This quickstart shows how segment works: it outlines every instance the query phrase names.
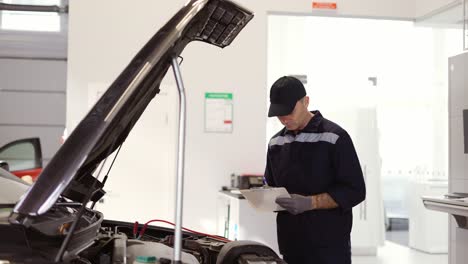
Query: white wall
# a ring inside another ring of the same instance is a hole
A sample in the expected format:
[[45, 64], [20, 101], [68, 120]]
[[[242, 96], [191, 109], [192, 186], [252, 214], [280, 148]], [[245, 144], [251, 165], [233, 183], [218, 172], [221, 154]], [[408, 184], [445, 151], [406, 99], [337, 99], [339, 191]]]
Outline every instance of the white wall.
[[[263, 173], [264, 166], [267, 100], [267, 12], [281, 12], [307, 14], [311, 13], [311, 2], [303, 0], [299, 1], [251, 1], [243, 0], [238, 2], [255, 12], [255, 18], [238, 37], [231, 46], [224, 50], [202, 43], [191, 43], [183, 53], [184, 59], [182, 70], [188, 98], [188, 110], [186, 162], [185, 208], [184, 225], [203, 231], [214, 233], [216, 228], [216, 194], [220, 187], [229, 183], [229, 176], [232, 172], [241, 173]], [[182, 6], [185, 1], [161, 1], [143, 0], [131, 5], [126, 1], [105, 0], [101, 1], [70, 1], [68, 64], [67, 126], [72, 129], [87, 112], [88, 87], [101, 83], [108, 84], [113, 81], [143, 44]], [[234, 130], [232, 134], [208, 134], [203, 132], [204, 100], [204, 92], [232, 92], [234, 96]], [[384, 17], [407, 19], [413, 18], [414, 7], [405, 0], [365, 0], [357, 1], [338, 1], [339, 7], [338, 15], [349, 16]], [[144, 165], [128, 162], [138, 176], [146, 173]], [[157, 147], [147, 146], [134, 155], [151, 155], [151, 151], [157, 151]], [[169, 84], [174, 84], [173, 76], [167, 76], [165, 82]], [[109, 181], [118, 181], [124, 185], [126, 180], [110, 178]]]
[[[184, 225], [204, 231], [215, 232], [216, 208], [216, 195], [221, 186], [228, 184], [229, 174], [233, 172], [251, 172], [262, 173], [264, 168], [265, 100], [266, 57], [265, 42], [265, 19], [260, 19], [246, 28], [232, 46], [224, 50], [202, 43], [194, 43], [185, 50], [182, 70], [188, 98], [188, 122], [186, 158], [185, 218]], [[132, 57], [145, 42], [151, 36], [183, 5], [183, 1], [160, 2], [150, 1], [142, 1], [140, 6], [130, 5], [122, 1], [73, 1], [70, 8], [69, 58], [67, 126], [74, 127], [87, 111], [87, 86], [94, 83], [110, 83], [121, 71]], [[232, 134], [204, 134], [203, 115], [204, 92], [218, 92], [232, 92], [234, 96], [234, 130]], [[148, 174], [143, 164], [129, 162], [128, 166], [134, 167], [135, 175]], [[151, 155], [151, 151], [158, 151], [154, 146], [142, 147], [137, 155]], [[164, 82], [173, 83], [173, 78], [170, 74]], [[124, 184], [125, 179], [109, 179], [120, 181]], [[107, 19], [101, 19], [105, 12]], [[260, 37], [260, 41], [250, 41]], [[143, 221], [148, 219], [137, 219]]]

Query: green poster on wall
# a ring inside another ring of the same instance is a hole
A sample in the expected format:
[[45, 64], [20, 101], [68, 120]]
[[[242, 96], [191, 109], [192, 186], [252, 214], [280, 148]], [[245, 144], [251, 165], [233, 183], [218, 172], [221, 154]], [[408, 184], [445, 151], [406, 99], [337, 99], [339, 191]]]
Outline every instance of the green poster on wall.
[[205, 95], [205, 132], [232, 133], [233, 127], [233, 93], [210, 93], [206, 92]]

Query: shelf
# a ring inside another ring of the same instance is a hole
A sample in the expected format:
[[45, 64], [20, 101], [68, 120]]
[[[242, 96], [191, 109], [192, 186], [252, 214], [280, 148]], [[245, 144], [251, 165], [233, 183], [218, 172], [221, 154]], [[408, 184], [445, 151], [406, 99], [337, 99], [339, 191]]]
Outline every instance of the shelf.
[[444, 212], [448, 213], [454, 216], [459, 227], [461, 228], [468, 229], [468, 202], [462, 201], [458, 199], [448, 199], [442, 196], [423, 196], [422, 198], [424, 205], [427, 209]]

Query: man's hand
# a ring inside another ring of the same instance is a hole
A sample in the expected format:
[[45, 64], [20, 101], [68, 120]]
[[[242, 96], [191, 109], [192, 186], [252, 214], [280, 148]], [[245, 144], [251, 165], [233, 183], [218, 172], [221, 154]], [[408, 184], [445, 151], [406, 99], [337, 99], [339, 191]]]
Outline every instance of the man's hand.
[[312, 198], [308, 196], [304, 196], [296, 194], [291, 194], [291, 198], [282, 198], [280, 197], [276, 198], [275, 202], [282, 207], [292, 214], [295, 215], [302, 213], [305, 211], [312, 210], [313, 208]]

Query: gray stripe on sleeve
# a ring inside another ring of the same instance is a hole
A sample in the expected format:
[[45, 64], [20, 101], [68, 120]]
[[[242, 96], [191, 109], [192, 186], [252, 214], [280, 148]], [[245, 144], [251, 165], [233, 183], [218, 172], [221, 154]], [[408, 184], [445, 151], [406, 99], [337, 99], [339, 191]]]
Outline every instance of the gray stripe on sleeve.
[[330, 132], [325, 132], [323, 133], [302, 133], [295, 137], [291, 135], [281, 136], [276, 137], [271, 139], [269, 143], [269, 147], [275, 146], [276, 145], [280, 146], [294, 142], [311, 143], [322, 141], [327, 142], [333, 144], [335, 144], [339, 137], [338, 135]]

